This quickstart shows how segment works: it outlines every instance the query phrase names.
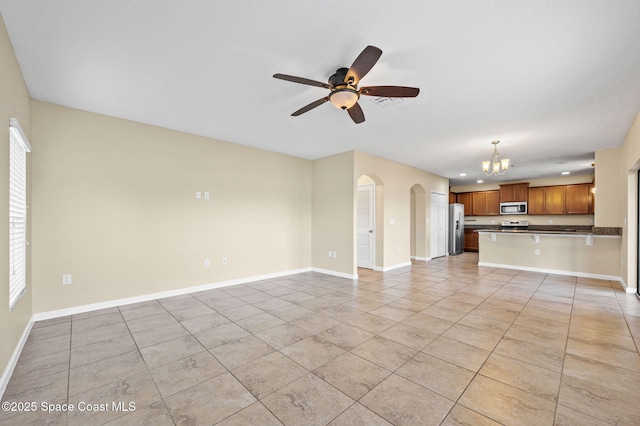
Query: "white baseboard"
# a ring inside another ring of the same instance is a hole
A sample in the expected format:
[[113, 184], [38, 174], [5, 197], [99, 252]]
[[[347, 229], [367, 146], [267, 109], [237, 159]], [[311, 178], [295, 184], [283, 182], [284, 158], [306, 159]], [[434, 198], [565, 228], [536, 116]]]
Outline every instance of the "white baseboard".
[[431, 259], [431, 257], [413, 257], [411, 258], [417, 261], [430, 261]]
[[314, 268], [311, 268], [311, 271], [320, 273], [334, 276], [344, 278], [355, 280], [359, 278], [357, 274], [350, 274], [344, 273], [337, 271], [330, 270], [319, 268]]
[[532, 272], [536, 272], [560, 275], [572, 276], [597, 279], [619, 281], [620, 283], [623, 279], [619, 276], [596, 274], [573, 271], [555, 270], [551, 269], [539, 268], [492, 263], [482, 262], [478, 262], [478, 266], [495, 267], [495, 268], [512, 269]]
[[399, 264], [389, 266], [381, 267], [374, 267], [375, 272], [376, 271], [387, 272], [396, 269], [408, 266], [411, 266], [411, 262], [409, 261], [410, 262], [406, 262]]
[[18, 342], [11, 357], [8, 362], [2, 375], [0, 378], [0, 400], [1, 400], [11, 377], [16, 366], [21, 353], [29, 335], [33, 325], [34, 321], [33, 316], [26, 326], [19, 341]]
[[292, 270], [276, 273], [249, 277], [213, 283], [167, 291], [119, 299], [67, 308], [58, 310], [33, 314], [33, 321], [38, 321], [87, 312], [108, 308], [153, 300], [163, 298], [187, 294], [251, 282], [282, 277], [312, 271], [312, 268], [304, 268], [302, 269]]
[[627, 286], [625, 281], [621, 278], [620, 277], [619, 282], [626, 294], [627, 293], [636, 293], [637, 289], [632, 287], [629, 287]]

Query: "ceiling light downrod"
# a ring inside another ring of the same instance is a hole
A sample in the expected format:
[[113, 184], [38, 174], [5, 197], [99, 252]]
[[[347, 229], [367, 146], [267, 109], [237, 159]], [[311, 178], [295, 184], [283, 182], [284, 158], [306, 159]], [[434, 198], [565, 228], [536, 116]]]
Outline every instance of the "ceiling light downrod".
[[483, 168], [483, 172], [488, 176], [498, 175], [502, 175], [508, 170], [509, 164], [509, 159], [499, 159], [499, 154], [497, 150], [497, 145], [501, 141], [494, 141], [490, 142], [494, 145], [494, 149], [492, 159], [491, 161], [482, 161]]

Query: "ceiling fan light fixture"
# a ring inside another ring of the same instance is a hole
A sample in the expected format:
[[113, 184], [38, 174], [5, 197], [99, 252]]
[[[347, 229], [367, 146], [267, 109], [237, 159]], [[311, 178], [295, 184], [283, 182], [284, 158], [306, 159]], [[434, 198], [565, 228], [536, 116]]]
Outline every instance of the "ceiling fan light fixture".
[[329, 101], [335, 106], [340, 109], [345, 110], [349, 109], [355, 105], [358, 100], [360, 95], [358, 91], [350, 88], [343, 88], [334, 90], [329, 96]]

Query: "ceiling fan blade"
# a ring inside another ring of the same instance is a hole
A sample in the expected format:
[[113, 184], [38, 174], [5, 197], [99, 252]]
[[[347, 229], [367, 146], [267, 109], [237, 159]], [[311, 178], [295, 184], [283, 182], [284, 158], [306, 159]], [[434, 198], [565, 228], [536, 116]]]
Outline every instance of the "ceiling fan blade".
[[419, 92], [419, 88], [406, 87], [400, 86], [371, 86], [369, 87], [362, 87], [360, 90], [360, 94], [369, 96], [392, 97], [400, 97], [405, 98], [418, 96]]
[[291, 114], [291, 116], [298, 116], [306, 112], [319, 106], [328, 101], [329, 101], [329, 97], [325, 97], [323, 98], [313, 102], [298, 110]]
[[347, 110], [354, 123], [358, 124], [364, 122], [365, 120], [364, 114], [362, 109], [358, 103], [356, 102], [352, 107]]
[[273, 77], [279, 79], [297, 83], [330, 89], [330, 87], [328, 84], [317, 81], [304, 78], [282, 74], [274, 74]]
[[345, 82], [353, 78], [353, 84], [357, 84], [371, 69], [379, 59], [382, 53], [382, 50], [374, 46], [367, 46], [354, 61], [347, 73], [345, 77]]

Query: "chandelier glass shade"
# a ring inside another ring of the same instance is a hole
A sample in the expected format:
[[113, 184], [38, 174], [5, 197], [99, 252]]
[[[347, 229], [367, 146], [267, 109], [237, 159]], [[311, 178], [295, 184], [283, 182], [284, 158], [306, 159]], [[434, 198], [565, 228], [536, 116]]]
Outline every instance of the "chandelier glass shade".
[[489, 176], [498, 175], [502, 175], [508, 170], [509, 166], [509, 159], [499, 159], [499, 154], [497, 150], [497, 144], [499, 144], [499, 140], [490, 142], [494, 145], [494, 149], [492, 159], [491, 161], [483, 161], [482, 164], [484, 173]]

